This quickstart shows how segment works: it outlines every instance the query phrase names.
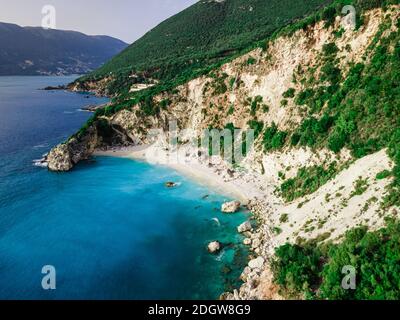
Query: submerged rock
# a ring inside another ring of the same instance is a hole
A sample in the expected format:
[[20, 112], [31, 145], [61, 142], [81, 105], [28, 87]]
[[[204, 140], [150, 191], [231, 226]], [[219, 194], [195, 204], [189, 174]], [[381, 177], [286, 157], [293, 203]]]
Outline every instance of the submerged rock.
[[239, 233], [244, 233], [252, 230], [252, 226], [250, 222], [251, 221], [247, 221], [245, 222], [238, 227], [238, 229], [237, 229]]
[[221, 211], [225, 213], [234, 213], [238, 212], [241, 206], [241, 203], [238, 201], [234, 201], [230, 202], [227, 202], [222, 205]]
[[177, 186], [177, 183], [173, 182], [166, 182], [165, 185], [167, 188], [173, 188]]
[[210, 243], [209, 243], [207, 248], [209, 252], [215, 254], [213, 253], [218, 253], [221, 249], [221, 245], [218, 241], [214, 241]]
[[221, 270], [222, 273], [225, 274], [229, 274], [233, 271], [232, 270], [228, 265], [224, 265]]

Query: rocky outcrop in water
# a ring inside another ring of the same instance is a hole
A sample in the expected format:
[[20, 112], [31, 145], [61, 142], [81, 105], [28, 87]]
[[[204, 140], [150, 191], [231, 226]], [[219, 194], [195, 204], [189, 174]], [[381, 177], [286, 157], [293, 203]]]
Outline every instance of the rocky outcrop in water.
[[47, 157], [47, 161], [49, 170], [54, 171], [68, 171], [72, 169], [73, 165], [71, 158], [71, 154], [69, 148], [68, 143], [64, 143], [66, 144], [61, 144], [52, 149]]
[[210, 243], [209, 242], [208, 248], [207, 246], [208, 252], [213, 254], [218, 253], [221, 249], [221, 245], [218, 241], [214, 241]]
[[[248, 207], [252, 212], [254, 217], [258, 223], [258, 227], [244, 233], [248, 237], [244, 240], [250, 247], [250, 260], [240, 276], [241, 280], [244, 282], [242, 286], [232, 292], [222, 294], [220, 300], [260, 300], [258, 299], [279, 300], [283, 298], [278, 294], [279, 288], [273, 281], [273, 275], [270, 269], [269, 263], [274, 251], [274, 243], [272, 239], [272, 234], [269, 225], [269, 221], [265, 220], [266, 217], [264, 213], [269, 210], [269, 205], [260, 201], [255, 200], [249, 202]], [[249, 227], [249, 223], [244, 223]]]
[[224, 213], [234, 213], [238, 212], [241, 206], [241, 203], [238, 201], [231, 201], [233, 202], [228, 202], [223, 204], [221, 210]]
[[59, 172], [65, 172], [70, 170], [79, 162], [87, 159], [91, 156], [98, 145], [99, 140], [98, 139], [97, 129], [93, 126], [86, 130], [88, 131], [81, 137], [73, 137], [65, 143], [59, 145], [52, 149], [47, 156], [48, 169], [52, 171]]
[[258, 258], [251, 260], [248, 265], [250, 269], [257, 269], [261, 270], [265, 262], [265, 259], [262, 257], [258, 257]]
[[238, 232], [240, 233], [244, 233], [252, 230], [252, 226], [250, 222], [248, 221], [245, 222], [238, 227]]
[[67, 88], [65, 85], [60, 85], [58, 86], [47, 86], [41, 90], [48, 91], [64, 90], [68, 89]]

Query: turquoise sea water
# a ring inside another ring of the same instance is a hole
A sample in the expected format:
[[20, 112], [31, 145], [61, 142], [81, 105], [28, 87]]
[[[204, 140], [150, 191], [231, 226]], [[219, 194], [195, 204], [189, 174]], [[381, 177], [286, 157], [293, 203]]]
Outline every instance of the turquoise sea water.
[[[247, 218], [247, 214], [223, 215], [219, 210], [221, 204], [226, 198], [168, 169], [125, 159], [100, 157], [81, 164], [68, 174], [49, 173], [46, 169], [33, 166], [32, 160], [38, 158], [52, 146], [70, 136], [90, 115], [79, 111], [80, 107], [93, 103], [103, 103], [103, 99], [59, 91], [55, 92], [38, 91], [37, 88], [69, 82], [73, 78], [29, 77], [0, 77], [0, 298], [11, 299], [215, 299], [224, 291], [239, 283], [237, 279], [246, 260], [246, 251], [240, 244], [242, 240], [235, 228]], [[41, 288], [42, 268], [47, 264], [56, 268], [56, 290], [46, 291]], [[207, 254], [206, 245], [212, 240], [218, 240], [225, 244], [224, 250], [217, 256]], [[167, 181], [180, 182], [178, 188], [168, 189], [163, 185]]]

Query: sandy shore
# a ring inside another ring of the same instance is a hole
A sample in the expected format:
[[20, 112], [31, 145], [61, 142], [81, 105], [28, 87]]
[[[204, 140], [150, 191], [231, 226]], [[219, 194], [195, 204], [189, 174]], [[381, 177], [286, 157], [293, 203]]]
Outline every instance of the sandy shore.
[[166, 166], [197, 182], [207, 186], [220, 193], [240, 201], [245, 204], [252, 199], [266, 197], [261, 188], [262, 182], [256, 175], [243, 171], [232, 171], [222, 160], [215, 158], [200, 158], [194, 155], [193, 150], [184, 148], [178, 152], [170, 153], [157, 146], [143, 146], [114, 148], [107, 150], [97, 150], [94, 155], [97, 156], [108, 156], [126, 158], [136, 160], [145, 161], [151, 164]]

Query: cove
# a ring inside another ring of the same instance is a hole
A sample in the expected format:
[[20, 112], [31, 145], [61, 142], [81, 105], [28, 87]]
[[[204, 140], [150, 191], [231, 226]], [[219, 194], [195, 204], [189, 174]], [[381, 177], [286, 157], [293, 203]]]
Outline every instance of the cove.
[[[246, 260], [246, 253], [240, 244], [242, 240], [235, 228], [246, 219], [246, 214], [227, 215], [220, 213], [220, 205], [227, 199], [167, 169], [125, 159], [101, 157], [90, 163], [84, 163], [68, 174], [54, 174], [41, 169], [40, 177], [35, 184], [35, 192], [19, 199], [2, 209], [0, 250], [2, 277], [0, 281], [0, 297], [5, 298], [50, 299], [216, 299], [224, 291], [234, 287]], [[45, 265], [53, 265], [57, 272], [57, 290], [45, 291], [40, 287], [42, 275], [39, 270]], [[206, 249], [208, 242], [217, 239], [226, 245], [219, 255], [210, 255]], [[164, 181], [177, 181], [179, 186], [172, 189], [165, 188]], [[209, 195], [205, 201], [203, 195]]]
[[[247, 261], [248, 252], [241, 244], [244, 238], [236, 232], [236, 227], [249, 218], [245, 211], [231, 216], [220, 213], [221, 203], [230, 199], [169, 169], [127, 159], [98, 157], [77, 166], [72, 172], [65, 174], [50, 173], [45, 169], [33, 166], [32, 161], [77, 130], [90, 115], [77, 111], [86, 104], [105, 101], [97, 98], [63, 92], [44, 92], [36, 89], [49, 85], [64, 84], [59, 78], [33, 77], [0, 77], [1, 110], [6, 116], [1, 120], [5, 126], [0, 127], [0, 299], [217, 299], [221, 293], [240, 285], [239, 276]], [[56, 273], [56, 290], [43, 290], [41, 285], [43, 276], [41, 272], [44, 266], [54, 266]], [[218, 255], [210, 255], [206, 249], [207, 243], [216, 239], [224, 244], [224, 250]], [[165, 188], [166, 181], [179, 182], [176, 188]]]

